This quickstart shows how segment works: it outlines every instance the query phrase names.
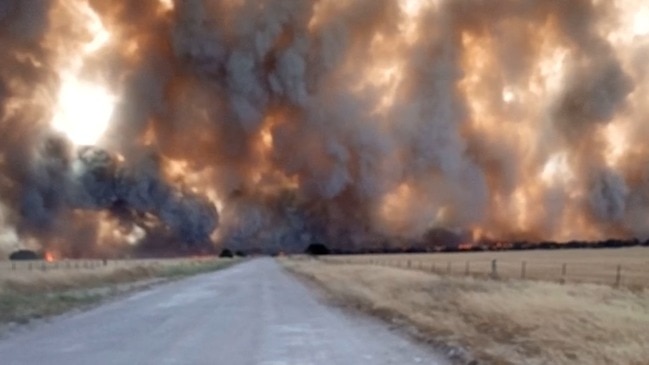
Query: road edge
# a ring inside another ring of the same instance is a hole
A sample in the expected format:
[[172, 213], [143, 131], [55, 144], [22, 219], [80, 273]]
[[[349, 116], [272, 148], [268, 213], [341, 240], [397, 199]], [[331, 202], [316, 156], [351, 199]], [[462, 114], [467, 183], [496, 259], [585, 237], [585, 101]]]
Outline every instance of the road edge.
[[370, 319], [377, 320], [387, 325], [389, 330], [397, 333], [430, 348], [444, 358], [449, 361], [454, 365], [479, 365], [480, 363], [471, 354], [467, 349], [438, 340], [433, 339], [426, 335], [408, 322], [407, 320], [397, 313], [384, 310], [378, 310], [367, 303], [356, 301], [343, 300], [336, 298], [311, 275], [293, 270], [289, 266], [285, 265], [282, 259], [275, 259], [283, 270], [301, 282], [315, 294], [317, 299], [329, 305], [333, 306], [356, 316], [360, 315]]

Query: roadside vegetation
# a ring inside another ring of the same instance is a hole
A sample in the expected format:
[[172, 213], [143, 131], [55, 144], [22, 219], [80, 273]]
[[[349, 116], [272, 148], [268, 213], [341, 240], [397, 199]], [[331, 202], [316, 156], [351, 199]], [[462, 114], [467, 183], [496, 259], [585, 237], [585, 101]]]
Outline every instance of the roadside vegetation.
[[[631, 247], [612, 249], [574, 249], [552, 250], [503, 251], [413, 254], [395, 254], [337, 255], [326, 259], [331, 261], [361, 264], [372, 263], [396, 267], [419, 269], [445, 275], [478, 276], [497, 276], [504, 279], [517, 279], [549, 281], [572, 283], [588, 283], [616, 285], [637, 289], [649, 286], [649, 247]], [[497, 266], [497, 273], [492, 272]]]
[[161, 281], [176, 279], [224, 268], [238, 261], [231, 259], [189, 260], [162, 261], [155, 263], [147, 263], [137, 262], [131, 265], [127, 264], [78, 270], [22, 271], [5, 271], [0, 276], [0, 325], [10, 323], [25, 323], [32, 319], [46, 317], [62, 313], [71, 309], [93, 304], [114, 295], [145, 287]]
[[356, 308], [407, 328], [415, 328], [415, 335], [445, 350], [460, 363], [499, 364], [600, 364], [645, 365], [649, 356], [649, 292], [645, 289], [635, 291], [594, 284], [561, 284], [548, 282], [513, 280], [493, 280], [468, 277], [447, 277], [420, 271], [362, 264], [334, 264], [312, 259], [283, 259], [283, 263], [287, 269], [319, 285], [335, 302]]

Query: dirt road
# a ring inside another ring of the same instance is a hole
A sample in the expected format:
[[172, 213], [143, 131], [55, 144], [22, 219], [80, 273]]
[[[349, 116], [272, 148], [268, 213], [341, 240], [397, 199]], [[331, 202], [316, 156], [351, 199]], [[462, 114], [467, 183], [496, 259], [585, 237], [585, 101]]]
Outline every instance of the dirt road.
[[399, 364], [447, 364], [444, 360], [422, 347], [389, 331], [383, 324], [364, 318], [356, 318], [338, 309], [324, 305], [314, 298], [313, 292], [287, 273], [273, 259], [256, 259], [225, 270], [159, 286], [85, 312], [56, 318], [49, 322], [12, 334], [0, 340], [0, 363], [4, 365], [147, 364], [302, 365]]

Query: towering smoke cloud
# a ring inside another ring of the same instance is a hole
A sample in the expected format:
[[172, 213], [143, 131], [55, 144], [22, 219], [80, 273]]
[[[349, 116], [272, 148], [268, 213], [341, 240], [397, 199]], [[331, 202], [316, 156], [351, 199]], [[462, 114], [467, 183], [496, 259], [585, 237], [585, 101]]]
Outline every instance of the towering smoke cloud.
[[648, 117], [649, 6], [643, 0], [530, 0], [526, 1], [434, 0], [265, 0], [160, 0], [124, 1], [78, 0], [63, 2], [13, 0], [0, 4], [0, 124], [1, 218], [12, 241], [54, 248], [67, 255], [118, 253], [129, 247], [156, 247], [173, 250], [185, 245], [210, 243], [269, 251], [299, 250], [316, 241], [350, 249], [416, 240], [435, 228], [477, 232], [498, 239], [596, 239], [609, 236], [649, 238], [649, 130]]

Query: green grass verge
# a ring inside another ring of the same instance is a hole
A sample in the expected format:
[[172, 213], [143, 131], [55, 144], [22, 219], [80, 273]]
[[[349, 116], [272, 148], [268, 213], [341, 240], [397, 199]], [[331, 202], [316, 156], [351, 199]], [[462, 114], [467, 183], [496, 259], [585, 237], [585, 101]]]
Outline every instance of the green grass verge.
[[94, 293], [95, 294], [87, 293], [84, 294], [68, 293], [34, 294], [4, 293], [0, 295], [0, 323], [11, 323], [11, 322], [23, 324], [28, 322], [32, 319], [36, 319], [55, 315], [63, 313], [71, 309], [86, 306], [98, 302], [106, 297], [106, 294]]
[[197, 265], [181, 265], [165, 267], [159, 274], [159, 277], [171, 278], [172, 279], [185, 277], [199, 274], [219, 270], [228, 267], [240, 261], [236, 259], [232, 259], [230, 260], [223, 260], [212, 262], [196, 264]]

